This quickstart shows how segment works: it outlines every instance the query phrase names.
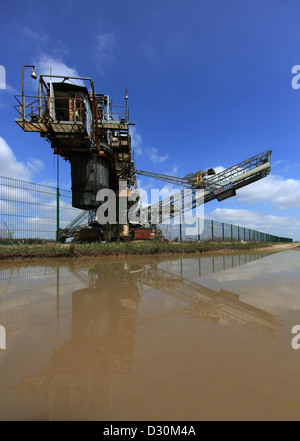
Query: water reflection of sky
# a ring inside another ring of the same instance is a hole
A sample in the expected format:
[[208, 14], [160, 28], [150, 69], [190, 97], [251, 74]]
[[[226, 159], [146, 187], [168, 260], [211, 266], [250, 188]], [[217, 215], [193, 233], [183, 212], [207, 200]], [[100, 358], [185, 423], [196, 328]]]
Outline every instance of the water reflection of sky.
[[239, 294], [240, 298], [252, 304], [267, 310], [272, 314], [276, 314], [291, 311], [300, 311], [300, 251], [287, 251], [274, 254], [246, 265], [209, 275], [197, 280], [209, 287], [216, 290], [221, 288], [230, 290]]
[[217, 256], [159, 257], [96, 260], [52, 262], [37, 265], [6, 267], [0, 272], [0, 322], [7, 326], [7, 350], [0, 352], [0, 419], [32, 419], [177, 420], [210, 419], [285, 418], [299, 416], [300, 402], [300, 381], [298, 377], [299, 354], [291, 348], [291, 326], [299, 322], [299, 252], [292, 251], [275, 254], [265, 253], [237, 254]]

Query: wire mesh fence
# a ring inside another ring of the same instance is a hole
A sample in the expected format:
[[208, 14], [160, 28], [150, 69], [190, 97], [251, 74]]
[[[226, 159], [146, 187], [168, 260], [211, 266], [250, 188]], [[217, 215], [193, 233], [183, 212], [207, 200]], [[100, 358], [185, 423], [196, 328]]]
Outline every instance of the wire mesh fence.
[[[44, 240], [55, 241], [59, 239], [59, 230], [65, 228], [83, 211], [72, 206], [72, 195], [71, 191], [34, 183], [4, 177], [0, 177], [0, 243], [9, 243], [13, 241], [22, 241], [26, 242]], [[292, 238], [281, 237], [240, 226], [229, 224], [207, 219], [202, 219], [184, 215], [181, 223], [175, 218], [168, 224], [158, 225], [164, 236], [168, 240], [181, 242], [202, 240], [243, 241], [293, 242]]]
[[63, 228], [81, 211], [73, 207], [71, 203], [72, 195], [71, 191], [56, 188], [39, 184], [22, 181], [4, 177], [0, 177], [0, 239], [2, 243], [7, 241], [16, 240], [56, 240], [58, 227]]
[[293, 238], [282, 237], [236, 225], [230, 224], [208, 219], [195, 218], [190, 216], [185, 215], [182, 220], [181, 224], [175, 221], [167, 225], [162, 225], [161, 229], [164, 237], [171, 241], [185, 242], [190, 241], [225, 241], [266, 242], [293, 242]]

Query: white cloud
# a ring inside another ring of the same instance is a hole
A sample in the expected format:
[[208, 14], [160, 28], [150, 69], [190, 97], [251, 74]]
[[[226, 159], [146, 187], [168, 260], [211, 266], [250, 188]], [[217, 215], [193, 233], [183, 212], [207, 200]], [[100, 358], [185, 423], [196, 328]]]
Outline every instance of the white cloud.
[[28, 159], [27, 163], [21, 162], [17, 160], [14, 153], [10, 147], [2, 137], [0, 137], [0, 176], [18, 179], [28, 181], [30, 180], [32, 176], [38, 173], [44, 168], [44, 164], [41, 160], [34, 158]]
[[28, 27], [25, 26], [22, 30], [23, 36], [26, 38], [32, 39], [37, 41], [44, 42], [48, 41], [49, 37], [47, 33], [43, 32], [38, 32], [34, 31]]
[[276, 174], [279, 173], [286, 173], [291, 171], [292, 169], [299, 168], [300, 164], [299, 162], [292, 161], [288, 159], [284, 159], [286, 160], [276, 160], [273, 164], [272, 168], [276, 170]]
[[300, 207], [300, 180], [290, 178], [286, 179], [278, 175], [270, 175], [265, 178], [243, 188], [237, 191], [237, 196], [239, 201], [243, 203], [250, 204], [265, 202], [270, 202], [277, 208], [281, 210]]
[[27, 166], [33, 175], [37, 174], [42, 170], [44, 169], [44, 165], [42, 160], [35, 158], [29, 158], [27, 161]]
[[177, 177], [178, 169], [179, 168], [175, 165], [174, 165], [171, 171], [164, 173], [168, 175]]
[[[44, 75], [50, 74], [50, 67], [51, 69], [51, 74], [56, 75], [70, 77], [79, 77], [80, 75], [76, 69], [68, 66], [59, 58], [54, 58], [48, 55], [43, 55], [34, 62], [37, 71], [37, 75]], [[75, 83], [79, 85], [84, 85], [83, 81], [79, 80], [69, 80], [69, 82]], [[48, 81], [47, 77], [45, 81]]]
[[131, 140], [131, 144], [133, 148], [134, 154], [140, 156], [143, 154], [142, 143], [142, 138], [135, 127], [132, 127], [130, 130]]
[[214, 170], [216, 174], [217, 174], [225, 170], [226, 169], [222, 166], [217, 166], [212, 168], [214, 169]]
[[158, 153], [158, 149], [153, 147], [147, 147], [145, 150], [146, 155], [149, 156], [150, 160], [155, 164], [160, 163], [162, 163], [169, 159], [169, 155], [168, 154], [160, 155]]
[[218, 221], [237, 225], [282, 237], [289, 237], [299, 241], [300, 238], [300, 219], [285, 216], [267, 215], [254, 211], [242, 209], [241, 210], [235, 209], [217, 208], [206, 216]]
[[[131, 141], [135, 156], [140, 156], [145, 155], [149, 157], [151, 161], [155, 164], [162, 163], [169, 159], [169, 155], [167, 154], [159, 155], [158, 153], [158, 149], [153, 147], [148, 147], [144, 149], [142, 144], [143, 144], [142, 138], [140, 134], [135, 127], [134, 127], [130, 129]], [[175, 175], [177, 172], [177, 168], [178, 167], [174, 166], [171, 172], [165, 174]]]
[[[0, 94], [0, 107], [3, 108], [11, 108], [12, 99], [14, 99], [8, 95], [16, 94], [19, 92], [17, 90], [6, 82], [5, 87], [5, 89], [1, 89]], [[15, 101], [15, 104], [17, 104], [17, 101]]]
[[113, 60], [114, 58], [114, 54], [113, 54], [116, 44], [116, 39], [114, 34], [112, 33], [103, 33], [105, 34], [98, 35], [97, 42], [96, 41], [97, 58], [100, 62], [102, 66], [109, 61]]
[[59, 40], [57, 40], [55, 44], [55, 48], [53, 49], [53, 53], [59, 58], [63, 56], [65, 56], [69, 54], [70, 53], [69, 49], [63, 41]]
[[[44, 179], [36, 181], [37, 184], [42, 185], [49, 187], [57, 187], [57, 179]], [[71, 187], [71, 185], [70, 185], [67, 187], [68, 191]], [[61, 189], [64, 188], [60, 183], [60, 187]]]
[[18, 91], [12, 86], [8, 84], [6, 84], [6, 90], [12, 94], [17, 94]]
[[[140, 156], [145, 155], [149, 157], [151, 161], [155, 164], [162, 163], [169, 159], [169, 155], [167, 154], [159, 155], [158, 153], [158, 149], [153, 147], [148, 147], [144, 149], [142, 145], [142, 138], [141, 136], [135, 127], [133, 127], [130, 131], [131, 137], [131, 141], [135, 156]], [[177, 168], [178, 167], [174, 166], [172, 172], [169, 174], [173, 174], [173, 175], [177, 173]]]

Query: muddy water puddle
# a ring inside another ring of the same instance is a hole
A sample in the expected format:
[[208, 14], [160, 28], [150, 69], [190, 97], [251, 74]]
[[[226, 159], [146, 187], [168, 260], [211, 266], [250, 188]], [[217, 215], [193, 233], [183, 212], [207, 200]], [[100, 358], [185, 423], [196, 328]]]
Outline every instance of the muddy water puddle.
[[297, 250], [272, 254], [266, 253], [178, 258], [145, 257], [125, 259], [48, 261], [38, 264], [0, 267], [0, 420], [60, 420], [151, 421], [155, 420], [172, 421], [280, 419], [300, 420], [300, 351], [292, 348], [292, 327], [300, 324], [300, 254]]

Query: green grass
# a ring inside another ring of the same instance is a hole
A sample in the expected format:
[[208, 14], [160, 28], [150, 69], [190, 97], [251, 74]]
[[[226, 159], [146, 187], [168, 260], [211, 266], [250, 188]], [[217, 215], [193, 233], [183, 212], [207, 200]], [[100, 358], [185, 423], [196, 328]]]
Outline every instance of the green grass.
[[58, 244], [52, 243], [36, 245], [20, 244], [0, 245], [0, 259], [21, 258], [51, 258], [93, 256], [124, 255], [132, 255], [174, 253], [197, 253], [224, 250], [233, 250], [237, 251], [242, 250], [254, 250], [258, 248], [269, 247], [271, 243], [253, 242], [246, 243], [236, 242], [225, 243], [221, 242], [206, 242], [170, 243], [155, 241], [138, 241], [134, 242], [117, 242], [105, 244], [99, 243], [82, 243]]

